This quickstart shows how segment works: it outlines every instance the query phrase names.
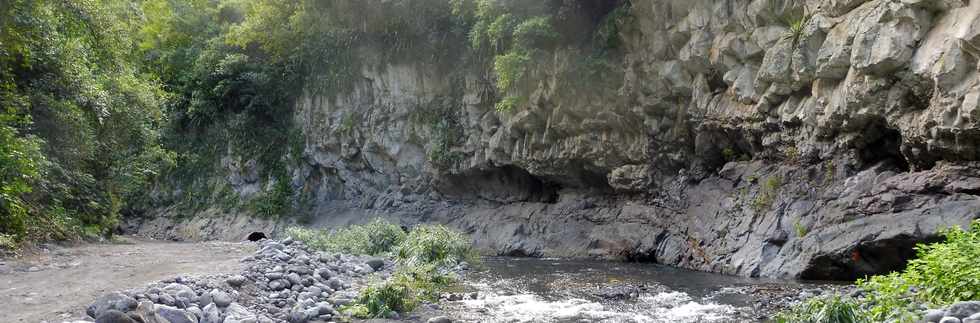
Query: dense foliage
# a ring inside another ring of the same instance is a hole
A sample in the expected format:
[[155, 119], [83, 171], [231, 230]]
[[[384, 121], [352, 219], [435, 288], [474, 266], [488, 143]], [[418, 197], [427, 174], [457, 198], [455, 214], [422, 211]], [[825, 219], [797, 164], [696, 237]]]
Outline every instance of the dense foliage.
[[974, 221], [968, 231], [955, 227], [944, 232], [945, 241], [936, 243], [918, 245], [917, 259], [911, 260], [904, 271], [884, 275], [874, 276], [858, 281], [858, 285], [865, 292], [863, 298], [855, 299], [837, 297], [819, 298], [801, 305], [785, 313], [780, 316], [783, 322], [915, 322], [921, 314], [920, 303], [932, 308], [947, 306], [960, 301], [980, 300], [980, 272], [975, 265], [975, 261], [980, 255], [980, 221]]
[[136, 41], [134, 31], [140, 23], [141, 13], [132, 6], [130, 1], [116, 0], [67, 1], [51, 0], [11, 0], [0, 3], [0, 238], [9, 246], [25, 239], [66, 239], [107, 234], [115, 225], [127, 202], [173, 158], [158, 143], [158, 128], [166, 119], [160, 108], [167, 95], [152, 75], [144, 74], [134, 51]]
[[477, 256], [468, 237], [461, 233], [441, 225], [420, 225], [415, 227], [406, 235], [401, 227], [381, 219], [376, 219], [366, 224], [351, 226], [332, 231], [300, 228], [289, 228], [287, 234], [309, 246], [319, 250], [367, 255], [380, 255], [393, 256], [397, 262], [396, 272], [389, 279], [376, 281], [362, 291], [355, 303], [346, 310], [354, 316], [366, 318], [391, 317], [393, 313], [410, 311], [422, 300], [435, 300], [438, 292], [454, 283], [456, 279], [451, 269], [464, 262], [471, 263], [477, 261]]
[[[360, 0], [11, 0], [0, 3], [0, 213], [0, 241], [63, 239], [110, 234], [122, 214], [139, 214], [149, 209], [172, 206], [187, 215], [218, 206], [272, 218], [299, 213], [308, 197], [290, 182], [290, 171], [301, 159], [303, 140], [292, 122], [294, 101], [304, 92], [331, 96], [350, 90], [364, 66], [385, 66], [391, 63], [421, 64], [461, 80], [463, 73], [483, 73], [490, 82], [486, 93], [500, 111], [523, 107], [543, 65], [557, 48], [579, 51], [582, 60], [567, 68], [575, 82], [601, 77], [610, 71], [609, 59], [617, 55], [618, 31], [630, 6], [624, 1], [402, 0], [398, 1]], [[461, 134], [457, 121], [459, 99], [447, 99], [436, 108], [419, 107], [433, 135], [429, 156], [436, 168], [449, 168], [462, 158], [453, 149]], [[255, 163], [264, 189], [256, 194], [236, 193], [223, 177], [223, 163]], [[360, 115], [351, 110], [342, 129], [349, 137]]]
[[401, 227], [381, 219], [376, 219], [366, 224], [349, 226], [332, 231], [294, 227], [287, 229], [287, 234], [303, 242], [307, 245], [320, 250], [363, 255], [385, 255], [393, 253], [399, 245], [405, 241], [406, 234]]

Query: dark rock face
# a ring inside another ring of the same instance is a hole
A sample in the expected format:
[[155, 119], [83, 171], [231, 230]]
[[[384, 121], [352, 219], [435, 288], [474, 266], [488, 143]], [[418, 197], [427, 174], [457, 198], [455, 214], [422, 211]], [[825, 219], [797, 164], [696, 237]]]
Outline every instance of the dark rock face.
[[[645, 261], [737, 275], [845, 279], [902, 268], [917, 242], [930, 241], [943, 227], [963, 225], [980, 216], [980, 58], [980, 1], [794, 1], [814, 14], [794, 36], [761, 1], [672, 0], [631, 2], [629, 24], [621, 27], [622, 56], [613, 59], [615, 82], [592, 82], [587, 89], [565, 86], [561, 75], [570, 68], [561, 63], [530, 81], [535, 88], [526, 105], [508, 114], [494, 111], [484, 75], [445, 76], [458, 66], [423, 67], [369, 58], [351, 92], [325, 98], [312, 92], [297, 101], [295, 116], [305, 139], [303, 163], [290, 169], [294, 191], [306, 194], [315, 225], [337, 226], [381, 216], [409, 224], [421, 222], [443, 222], [470, 233], [478, 246], [501, 255], [590, 257]], [[191, 221], [173, 222], [165, 209], [132, 223], [132, 230], [160, 237], [239, 239], [253, 231], [271, 232], [278, 224], [231, 215], [212, 215]], [[255, 159], [226, 156], [220, 174], [241, 196], [250, 196], [263, 188]], [[553, 56], [558, 63], [581, 56], [578, 51], [558, 49]], [[444, 144], [448, 126], [457, 137], [448, 149]], [[418, 116], [433, 114], [444, 123], [433, 125]], [[272, 286], [286, 288], [284, 276]]]

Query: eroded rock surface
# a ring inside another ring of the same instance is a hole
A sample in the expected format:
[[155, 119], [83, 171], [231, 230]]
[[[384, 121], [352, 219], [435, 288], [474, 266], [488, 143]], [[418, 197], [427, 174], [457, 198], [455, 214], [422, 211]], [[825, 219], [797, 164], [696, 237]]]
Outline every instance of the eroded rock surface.
[[[597, 257], [654, 261], [688, 268], [742, 275], [848, 279], [901, 267], [915, 243], [931, 239], [940, 228], [964, 224], [980, 215], [980, 97], [980, 1], [944, 0], [822, 0], [805, 1], [729, 0], [634, 1], [618, 32], [623, 42], [610, 80], [576, 87], [564, 81], [580, 52], [560, 49], [538, 75], [527, 105], [507, 113], [495, 112], [491, 80], [477, 71], [452, 72], [459, 66], [383, 62], [375, 50], [365, 48], [362, 75], [351, 91], [334, 95], [307, 94], [297, 104], [295, 119], [304, 133], [304, 165], [291, 170], [291, 185], [307, 199], [316, 225], [346, 224], [384, 215], [408, 224], [432, 221], [451, 224], [473, 235], [479, 247], [504, 255]], [[133, 224], [135, 230], [154, 235], [201, 238], [222, 233], [209, 229], [213, 218], [174, 225], [165, 220]], [[223, 159], [228, 180], [243, 197], [262, 189], [254, 161]], [[801, 10], [814, 14], [795, 29], [779, 18]], [[270, 224], [230, 222], [242, 227], [275, 227]]]

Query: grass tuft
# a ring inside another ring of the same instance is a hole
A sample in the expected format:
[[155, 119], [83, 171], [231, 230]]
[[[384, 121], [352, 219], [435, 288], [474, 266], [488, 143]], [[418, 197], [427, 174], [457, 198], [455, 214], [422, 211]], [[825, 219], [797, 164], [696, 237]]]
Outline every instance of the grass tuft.
[[854, 300], [835, 295], [812, 298], [792, 308], [788, 311], [777, 314], [775, 321], [777, 323], [870, 323], [862, 313], [861, 309]]

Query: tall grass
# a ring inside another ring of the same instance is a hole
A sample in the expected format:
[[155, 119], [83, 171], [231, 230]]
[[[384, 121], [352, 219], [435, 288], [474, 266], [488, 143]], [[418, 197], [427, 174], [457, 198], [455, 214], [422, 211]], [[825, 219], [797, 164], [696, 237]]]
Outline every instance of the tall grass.
[[411, 231], [406, 239], [397, 247], [397, 259], [409, 267], [415, 267], [425, 265], [434, 265], [438, 267], [453, 266], [461, 262], [474, 259], [475, 255], [469, 239], [464, 234], [441, 225], [425, 225], [418, 227]]
[[853, 300], [835, 295], [829, 296], [813, 298], [783, 313], [779, 313], [776, 317], [775, 322], [780, 323], [870, 323], [859, 307]]
[[399, 226], [378, 218], [366, 224], [360, 225], [354, 225], [332, 231], [294, 227], [287, 229], [287, 234], [313, 248], [325, 251], [338, 252], [360, 255], [383, 255], [393, 252], [397, 246], [403, 242], [407, 235]]

